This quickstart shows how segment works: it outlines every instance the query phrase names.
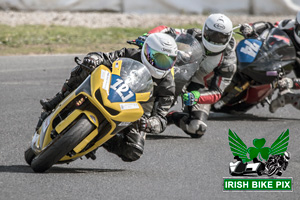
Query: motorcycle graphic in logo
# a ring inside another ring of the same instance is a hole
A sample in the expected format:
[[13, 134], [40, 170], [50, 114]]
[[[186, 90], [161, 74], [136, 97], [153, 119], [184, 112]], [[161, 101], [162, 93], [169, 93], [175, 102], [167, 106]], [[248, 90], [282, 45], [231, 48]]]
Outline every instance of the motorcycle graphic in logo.
[[[275, 141], [270, 147], [264, 147], [266, 141], [264, 138], [258, 139], [254, 139], [253, 142], [254, 147], [249, 147], [249, 149], [236, 133], [229, 130], [229, 134], [228, 136], [230, 148], [236, 161], [230, 163], [229, 169], [229, 173], [233, 176], [241, 176], [252, 173], [256, 173], [260, 176], [265, 175], [271, 176], [275, 174], [281, 177], [282, 172], [286, 170], [290, 158], [290, 154], [287, 150], [289, 139], [289, 128], [287, 131], [282, 133]], [[254, 163], [247, 163], [251, 161]]]

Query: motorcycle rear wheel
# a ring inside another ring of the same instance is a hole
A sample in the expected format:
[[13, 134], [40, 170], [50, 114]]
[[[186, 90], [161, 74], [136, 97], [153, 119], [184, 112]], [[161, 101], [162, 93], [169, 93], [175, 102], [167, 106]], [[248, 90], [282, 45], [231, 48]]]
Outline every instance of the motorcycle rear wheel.
[[33, 158], [33, 159], [31, 163], [31, 168], [32, 168], [34, 172], [40, 172], [38, 173], [44, 172], [50, 168], [55, 164], [63, 157], [77, 146], [84, 138], [88, 136], [90, 132], [94, 129], [94, 125], [89, 121], [85, 115], [83, 115], [67, 132], [60, 136], [60, 135], [55, 138], [50, 145], [43, 150], [40, 154]]

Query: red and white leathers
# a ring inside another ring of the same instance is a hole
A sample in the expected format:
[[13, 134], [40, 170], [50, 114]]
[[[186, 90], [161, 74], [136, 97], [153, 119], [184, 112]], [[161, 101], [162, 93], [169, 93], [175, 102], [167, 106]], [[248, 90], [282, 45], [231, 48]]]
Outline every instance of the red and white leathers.
[[[203, 57], [205, 59], [199, 60], [199, 68], [192, 78], [190, 82], [187, 82], [182, 91], [189, 91], [198, 90], [200, 93], [200, 97], [197, 102], [197, 104], [192, 107], [185, 106], [184, 113], [180, 114], [176, 113], [177, 114], [172, 113], [173, 117], [169, 118], [169, 121], [173, 122], [187, 133], [193, 137], [198, 137], [203, 135], [206, 130], [207, 125], [205, 123], [209, 114], [211, 105], [217, 102], [221, 97], [225, 89], [230, 83], [235, 72], [236, 72], [236, 68], [235, 39], [232, 37], [225, 50], [217, 53], [207, 51]], [[190, 34], [196, 38], [203, 47], [201, 30], [196, 28], [190, 29], [176, 29], [164, 26], [159, 26], [148, 32], [149, 34], [157, 32], [163, 32], [174, 36], [185, 32]]]

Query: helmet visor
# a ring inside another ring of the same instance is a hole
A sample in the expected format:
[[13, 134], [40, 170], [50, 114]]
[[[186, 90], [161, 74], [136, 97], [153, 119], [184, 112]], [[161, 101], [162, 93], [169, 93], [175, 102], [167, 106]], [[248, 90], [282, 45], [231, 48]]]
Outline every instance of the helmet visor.
[[204, 33], [204, 38], [209, 42], [218, 45], [222, 45], [226, 44], [229, 40], [231, 36], [231, 32], [227, 33], [222, 33], [211, 29], [206, 25], [205, 24]]
[[164, 54], [153, 49], [147, 44], [145, 44], [144, 47], [144, 53], [147, 60], [151, 65], [158, 69], [163, 70], [167, 70], [173, 67], [176, 61], [176, 56], [170, 56], [166, 54]]

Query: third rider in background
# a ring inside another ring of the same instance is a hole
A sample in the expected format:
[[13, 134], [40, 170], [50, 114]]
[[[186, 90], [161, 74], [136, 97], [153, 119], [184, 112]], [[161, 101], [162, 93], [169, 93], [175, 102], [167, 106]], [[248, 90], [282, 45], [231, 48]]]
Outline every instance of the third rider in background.
[[245, 38], [255, 38], [259, 36], [264, 30], [272, 28], [275, 26], [287, 33], [294, 45], [297, 53], [296, 56], [296, 60], [294, 66], [294, 71], [297, 78], [290, 78], [286, 77], [278, 81], [278, 85], [282, 95], [278, 95], [278, 97], [272, 101], [269, 108], [270, 112], [274, 113], [279, 107], [283, 107], [287, 104], [292, 104], [295, 108], [300, 109], [300, 94], [295, 94], [288, 89], [300, 89], [300, 12], [298, 12], [295, 19], [288, 19], [277, 22], [273, 25], [272, 23], [268, 22], [257, 22], [250, 24], [243, 24], [240, 29], [241, 32]]

